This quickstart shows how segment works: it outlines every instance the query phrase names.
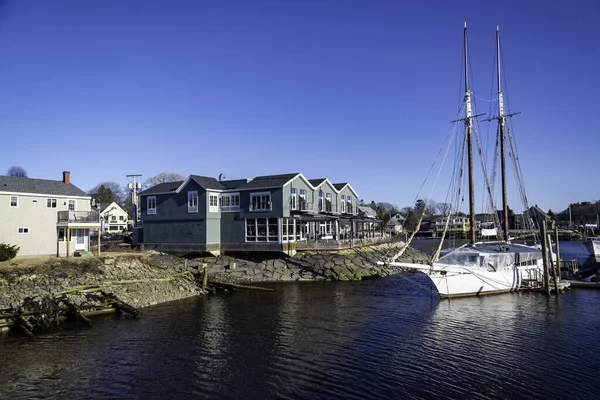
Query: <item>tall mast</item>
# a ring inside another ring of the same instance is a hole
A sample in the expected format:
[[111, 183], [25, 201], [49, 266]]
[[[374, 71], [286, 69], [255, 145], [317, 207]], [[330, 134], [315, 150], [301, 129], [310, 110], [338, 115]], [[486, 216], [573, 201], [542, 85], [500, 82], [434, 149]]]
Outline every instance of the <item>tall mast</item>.
[[503, 96], [501, 86], [501, 70], [500, 47], [500, 42], [499, 27], [497, 27], [496, 35], [497, 65], [498, 104], [498, 115], [500, 140], [501, 156], [501, 173], [502, 195], [502, 199], [504, 220], [503, 227], [505, 240], [509, 241], [508, 211], [506, 181], [506, 166], [505, 143], [505, 134], [506, 116], [504, 111]]
[[464, 27], [463, 41], [464, 51], [465, 79], [465, 97], [464, 99], [466, 107], [465, 128], [467, 138], [468, 156], [469, 195], [470, 233], [470, 243], [475, 244], [475, 208], [474, 185], [473, 147], [472, 144], [472, 118], [473, 120], [472, 110], [471, 97], [468, 85], [468, 57], [467, 32], [466, 21]]

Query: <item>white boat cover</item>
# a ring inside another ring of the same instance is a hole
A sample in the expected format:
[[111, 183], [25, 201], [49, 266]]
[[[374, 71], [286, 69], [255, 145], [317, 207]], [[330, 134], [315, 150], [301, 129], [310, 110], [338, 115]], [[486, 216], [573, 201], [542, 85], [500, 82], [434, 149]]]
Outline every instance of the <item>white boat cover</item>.
[[488, 271], [498, 271], [509, 268], [513, 268], [516, 265], [528, 265], [529, 262], [534, 263], [541, 258], [541, 250], [524, 245], [504, 244], [477, 244], [473, 246], [458, 248], [441, 257], [436, 264], [438, 265], [442, 264], [452, 266], [459, 266], [467, 268], [481, 268]]

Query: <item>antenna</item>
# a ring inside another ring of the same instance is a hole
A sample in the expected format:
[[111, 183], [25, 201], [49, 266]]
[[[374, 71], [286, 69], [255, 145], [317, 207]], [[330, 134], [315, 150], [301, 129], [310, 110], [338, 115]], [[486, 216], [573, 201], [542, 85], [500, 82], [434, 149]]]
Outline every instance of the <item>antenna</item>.
[[137, 228], [138, 214], [138, 190], [141, 189], [141, 185], [138, 181], [137, 183], [135, 178], [143, 176], [140, 174], [129, 174], [125, 176], [133, 178], [133, 182], [127, 186], [132, 190], [132, 194], [133, 216], [133, 226]]
[[220, 173], [219, 176], [218, 180], [219, 180], [220, 183], [225, 177], [225, 174], [224, 173]]

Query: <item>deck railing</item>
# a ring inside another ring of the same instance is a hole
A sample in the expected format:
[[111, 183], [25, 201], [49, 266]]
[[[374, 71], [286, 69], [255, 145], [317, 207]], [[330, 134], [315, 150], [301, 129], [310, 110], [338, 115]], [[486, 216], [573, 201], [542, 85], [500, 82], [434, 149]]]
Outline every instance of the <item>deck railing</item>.
[[99, 215], [98, 211], [57, 211], [57, 223], [99, 223]]

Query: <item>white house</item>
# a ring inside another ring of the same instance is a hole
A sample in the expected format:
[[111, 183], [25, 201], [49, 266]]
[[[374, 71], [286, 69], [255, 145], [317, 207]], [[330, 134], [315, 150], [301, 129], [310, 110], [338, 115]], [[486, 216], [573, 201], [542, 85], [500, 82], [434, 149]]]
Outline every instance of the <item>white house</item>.
[[90, 251], [90, 229], [100, 229], [98, 213], [91, 210], [91, 197], [80, 189], [70, 183], [70, 172], [64, 171], [62, 180], [35, 179], [23, 177], [0, 176], [0, 242], [21, 247], [17, 256], [59, 255], [70, 255], [77, 251]]
[[398, 213], [391, 217], [391, 218], [386, 224], [386, 233], [392, 235], [398, 234], [403, 232], [403, 226], [405, 219], [402, 215]]
[[106, 207], [100, 212], [102, 228], [102, 232], [108, 232], [113, 233], [126, 231], [128, 226], [129, 221], [127, 212], [120, 207], [116, 202], [112, 202], [111, 204]]

